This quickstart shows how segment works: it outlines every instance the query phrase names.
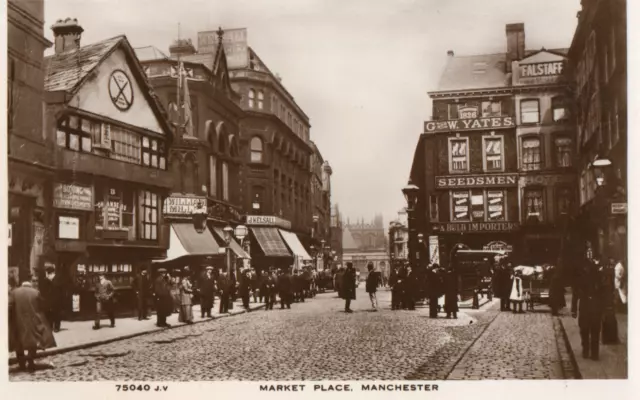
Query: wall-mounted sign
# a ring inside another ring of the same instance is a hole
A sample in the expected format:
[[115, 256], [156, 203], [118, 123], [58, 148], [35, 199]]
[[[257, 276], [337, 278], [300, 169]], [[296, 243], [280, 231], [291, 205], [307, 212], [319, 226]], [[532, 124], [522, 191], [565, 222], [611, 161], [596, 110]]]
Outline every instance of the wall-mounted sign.
[[436, 188], [440, 189], [453, 188], [493, 187], [516, 187], [518, 184], [518, 174], [514, 173], [515, 174], [502, 174], [482, 175], [460, 176], [435, 176], [435, 182]]
[[259, 226], [275, 226], [280, 227], [284, 229], [291, 229], [291, 222], [275, 216], [256, 216], [248, 215], [246, 218], [246, 224], [254, 226], [258, 225]]
[[132, 106], [134, 98], [133, 88], [131, 81], [125, 72], [121, 70], [114, 70], [109, 79], [108, 88], [110, 97], [115, 107], [122, 111], [127, 111]]
[[483, 246], [483, 250], [504, 251], [512, 251], [512, 246], [502, 241], [493, 241], [488, 243], [488, 244]]
[[75, 184], [63, 184], [59, 183], [54, 185], [53, 194], [53, 204], [55, 208], [59, 208], [89, 211], [93, 211], [93, 191], [92, 187], [83, 186]]
[[470, 223], [438, 223], [432, 225], [434, 232], [445, 233], [454, 233], [495, 232], [511, 232], [519, 229], [519, 224], [515, 222], [472, 222]]
[[614, 214], [627, 214], [627, 203], [612, 203], [611, 206], [611, 213]]
[[58, 218], [58, 237], [61, 239], [65, 239], [76, 240], [80, 238], [80, 218], [76, 217], [66, 216], [59, 215]]
[[470, 130], [489, 130], [515, 127], [513, 117], [509, 116], [503, 116], [499, 117], [488, 117], [467, 119], [463, 119], [440, 121], [424, 121], [424, 129], [425, 133], [442, 132], [467, 131]]
[[520, 73], [520, 78], [533, 78], [540, 77], [557, 76], [562, 75], [564, 64], [561, 60], [557, 62], [550, 62], [531, 64], [519, 65]]
[[559, 174], [557, 175], [529, 175], [520, 177], [520, 185], [523, 186], [537, 185], [546, 186], [552, 186], [561, 183], [571, 183], [575, 181], [575, 176], [568, 174]]
[[438, 236], [429, 236], [429, 254], [430, 260], [428, 261], [432, 264], [440, 264], [439, 251], [439, 241]]
[[478, 107], [468, 106], [463, 106], [465, 107], [460, 107], [458, 110], [458, 115], [460, 119], [476, 119], [478, 116]]
[[165, 200], [164, 207], [164, 213], [167, 215], [189, 215], [200, 212], [206, 212], [206, 200], [204, 197], [190, 196], [170, 196]]

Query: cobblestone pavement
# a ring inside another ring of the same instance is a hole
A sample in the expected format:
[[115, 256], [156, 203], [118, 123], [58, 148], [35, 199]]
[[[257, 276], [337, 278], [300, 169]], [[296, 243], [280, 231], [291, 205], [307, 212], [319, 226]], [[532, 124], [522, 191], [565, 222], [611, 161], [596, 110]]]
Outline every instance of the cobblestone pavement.
[[[366, 380], [445, 379], [453, 369], [456, 377], [456, 364], [480, 334], [485, 345], [500, 353], [500, 365], [509, 366], [518, 360], [509, 351], [524, 351], [518, 343], [507, 345], [485, 337], [490, 333], [502, 335], [510, 330], [508, 319], [528, 318], [537, 321], [526, 341], [538, 339], [542, 344], [534, 346], [535, 351], [526, 350], [527, 361], [537, 367], [526, 370], [523, 375], [549, 365], [546, 361], [530, 361], [539, 354], [550, 356], [537, 348], [550, 345], [548, 338], [543, 337], [544, 317], [533, 315], [520, 316], [500, 315], [495, 311], [464, 311], [457, 320], [428, 319], [428, 309], [422, 308], [416, 311], [390, 311], [390, 292], [383, 290], [378, 294], [381, 311], [371, 313], [367, 294], [360, 287], [357, 300], [352, 304], [353, 314], [343, 313], [344, 303], [332, 293], [320, 295], [304, 303], [293, 304], [291, 310], [256, 311], [231, 318], [168, 330], [123, 341], [53, 356], [39, 361], [44, 366], [32, 375], [10, 369], [10, 381], [129, 381], [288, 380]], [[461, 361], [465, 367], [462, 379], [477, 371], [471, 362], [495, 363], [494, 359], [478, 350], [478, 341]], [[486, 367], [498, 377], [500, 371]], [[51, 363], [54, 368], [44, 368], [45, 363]], [[521, 372], [512, 367], [513, 374]]]

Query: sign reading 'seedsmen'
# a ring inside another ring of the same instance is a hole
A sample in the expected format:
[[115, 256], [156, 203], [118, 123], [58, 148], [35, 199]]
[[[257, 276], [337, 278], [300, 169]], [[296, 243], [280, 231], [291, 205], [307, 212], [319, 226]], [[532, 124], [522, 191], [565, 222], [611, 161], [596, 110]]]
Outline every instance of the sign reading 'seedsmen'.
[[503, 174], [458, 176], [436, 176], [435, 179], [436, 188], [440, 189], [449, 188], [461, 188], [484, 187], [514, 187], [518, 186], [518, 174], [513, 173], [511, 174]]
[[502, 116], [498, 117], [487, 117], [438, 121], [424, 121], [424, 129], [425, 133], [440, 132], [461, 131], [476, 130], [499, 129], [504, 128], [511, 128], [515, 127], [513, 117], [509, 116]]

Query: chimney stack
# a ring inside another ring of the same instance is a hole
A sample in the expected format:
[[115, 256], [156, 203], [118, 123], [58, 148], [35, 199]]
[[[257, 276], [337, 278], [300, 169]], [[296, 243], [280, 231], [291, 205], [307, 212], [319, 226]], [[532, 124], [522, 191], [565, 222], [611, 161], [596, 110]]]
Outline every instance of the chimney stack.
[[448, 49], [447, 54], [449, 57], [453, 57], [454, 56], [454, 52], [453, 50], [449, 50]]
[[55, 24], [51, 26], [54, 36], [54, 44], [55, 54], [60, 54], [69, 51], [74, 51], [80, 48], [81, 35], [84, 30], [78, 23], [78, 19], [66, 18], [65, 20], [59, 19]]
[[506, 24], [507, 47], [506, 60], [506, 66], [507, 72], [511, 72], [512, 66], [512, 61], [520, 60], [524, 58], [525, 48], [525, 38], [524, 23]]

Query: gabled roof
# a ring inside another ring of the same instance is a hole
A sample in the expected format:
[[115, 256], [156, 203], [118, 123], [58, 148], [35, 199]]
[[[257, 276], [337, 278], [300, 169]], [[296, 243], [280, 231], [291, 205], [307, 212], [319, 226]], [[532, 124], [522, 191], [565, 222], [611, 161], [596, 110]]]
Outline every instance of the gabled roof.
[[505, 63], [505, 53], [498, 53], [496, 54], [489, 54], [466, 56], [448, 56], [447, 64], [438, 84], [437, 91], [450, 91], [468, 89], [494, 88], [507, 87], [509, 84], [509, 77], [506, 72]]
[[135, 50], [136, 55], [141, 62], [157, 60], [166, 60], [170, 58], [159, 49], [154, 46], [146, 46], [133, 49]]
[[343, 229], [342, 246], [343, 249], [359, 249], [359, 245], [357, 244], [350, 231], [348, 227], [344, 227]]
[[167, 115], [157, 95], [153, 92], [134, 50], [124, 34], [85, 46], [75, 50], [70, 50], [44, 58], [45, 70], [44, 87], [46, 91], [62, 91], [74, 95], [95, 69], [117, 49], [123, 50], [132, 72], [137, 80], [144, 95], [153, 112], [166, 133], [168, 140], [172, 139], [172, 128], [169, 123]]

